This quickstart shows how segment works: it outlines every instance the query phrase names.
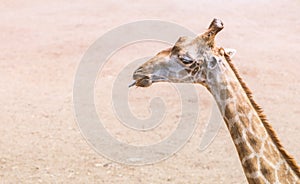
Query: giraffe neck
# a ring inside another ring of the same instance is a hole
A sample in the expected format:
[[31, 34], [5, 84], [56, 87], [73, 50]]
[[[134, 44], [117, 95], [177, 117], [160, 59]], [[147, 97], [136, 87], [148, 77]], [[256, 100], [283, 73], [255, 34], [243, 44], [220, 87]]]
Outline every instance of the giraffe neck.
[[247, 92], [241, 82], [239, 77], [232, 67], [233, 66], [230, 62], [222, 64], [219, 63], [218, 66], [211, 70], [207, 70], [208, 88], [214, 97], [228, 129], [238, 153], [243, 169], [249, 183], [295, 183], [299, 182], [299, 168], [291, 157], [288, 156], [281, 146], [277, 139], [276, 135], [271, 135], [268, 129], [272, 127], [266, 127], [260, 114], [260, 109], [257, 110]]

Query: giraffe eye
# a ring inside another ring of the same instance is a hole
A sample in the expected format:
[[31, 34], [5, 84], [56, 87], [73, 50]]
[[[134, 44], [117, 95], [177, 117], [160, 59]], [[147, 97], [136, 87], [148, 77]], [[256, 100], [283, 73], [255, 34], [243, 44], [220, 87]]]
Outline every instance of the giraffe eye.
[[183, 55], [180, 55], [178, 56], [181, 61], [185, 64], [191, 64], [194, 60], [191, 58], [185, 55], [181, 56]]

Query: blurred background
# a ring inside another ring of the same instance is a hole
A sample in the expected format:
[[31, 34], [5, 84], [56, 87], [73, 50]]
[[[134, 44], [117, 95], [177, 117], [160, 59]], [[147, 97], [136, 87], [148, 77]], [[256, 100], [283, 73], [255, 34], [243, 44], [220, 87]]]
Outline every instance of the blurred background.
[[[113, 162], [94, 151], [81, 134], [74, 117], [72, 97], [73, 82], [77, 67], [84, 54], [93, 43], [106, 32], [118, 26], [138, 20], [153, 19], [169, 21], [179, 24], [197, 33], [203, 32], [214, 18], [222, 19], [225, 27], [217, 36], [217, 46], [236, 48], [237, 52], [233, 60], [243, 78], [253, 92], [257, 103], [261, 105], [286, 149], [300, 162], [299, 146], [300, 142], [300, 97], [300, 64], [298, 56], [300, 52], [300, 1], [220, 1], [198, 1], [194, 0], [176, 1], [76, 1], [39, 1], [35, 0], [23, 1], [12, 0], [0, 4], [0, 103], [2, 104], [0, 112], [0, 183], [208, 183], [247, 183], [234, 146], [224, 123], [212, 144], [204, 151], [199, 150], [200, 140], [211, 113], [212, 99], [209, 93], [201, 86], [197, 86], [200, 104], [199, 123], [192, 137], [184, 147], [168, 159], [157, 163], [143, 166], [130, 166]], [[149, 101], [155, 96], [163, 97], [167, 109], [165, 121], [150, 132], [135, 132], [120, 124], [115, 116], [110, 103], [110, 89], [118, 73], [131, 62], [142, 57], [151, 56], [169, 45], [149, 41], [128, 46], [113, 55], [99, 75], [100, 80], [95, 82], [95, 104], [99, 114], [103, 114], [105, 125], [110, 133], [119, 140], [134, 145], [152, 144], [161, 140], [170, 135], [180, 117], [178, 97], [170, 85], [163, 83], [154, 85], [147, 89], [130, 89], [129, 94], [129, 102], [132, 112], [141, 118], [149, 116], [151, 112]]]

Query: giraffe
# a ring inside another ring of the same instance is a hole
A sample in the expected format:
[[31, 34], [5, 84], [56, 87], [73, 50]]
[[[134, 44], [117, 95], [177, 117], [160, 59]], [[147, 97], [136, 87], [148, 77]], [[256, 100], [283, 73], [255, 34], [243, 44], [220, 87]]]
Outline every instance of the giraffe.
[[194, 38], [184, 37], [180, 37], [173, 47], [162, 51], [135, 70], [133, 75], [134, 83], [129, 86], [148, 87], [156, 82], [195, 83], [203, 85], [213, 96], [230, 134], [237, 151], [245, 175], [249, 184], [276, 183], [300, 183], [300, 169], [293, 157], [289, 155], [280, 142], [274, 130], [260, 107], [253, 99], [251, 92], [237, 71], [231, 60], [235, 52], [235, 49], [225, 49], [221, 47], [216, 47], [214, 39], [218, 32], [222, 30], [224, 26], [222, 20], [214, 19], [207, 30]]

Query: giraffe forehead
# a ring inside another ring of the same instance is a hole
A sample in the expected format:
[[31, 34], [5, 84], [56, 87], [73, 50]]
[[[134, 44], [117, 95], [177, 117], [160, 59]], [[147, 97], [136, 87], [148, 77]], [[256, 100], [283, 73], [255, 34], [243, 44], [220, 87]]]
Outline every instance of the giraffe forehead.
[[206, 47], [208, 46], [203, 42], [198, 40], [198, 39], [187, 37], [182, 37], [175, 43], [174, 47], [176, 47], [180, 50], [189, 51], [195, 50], [195, 51], [199, 49], [199, 48]]

